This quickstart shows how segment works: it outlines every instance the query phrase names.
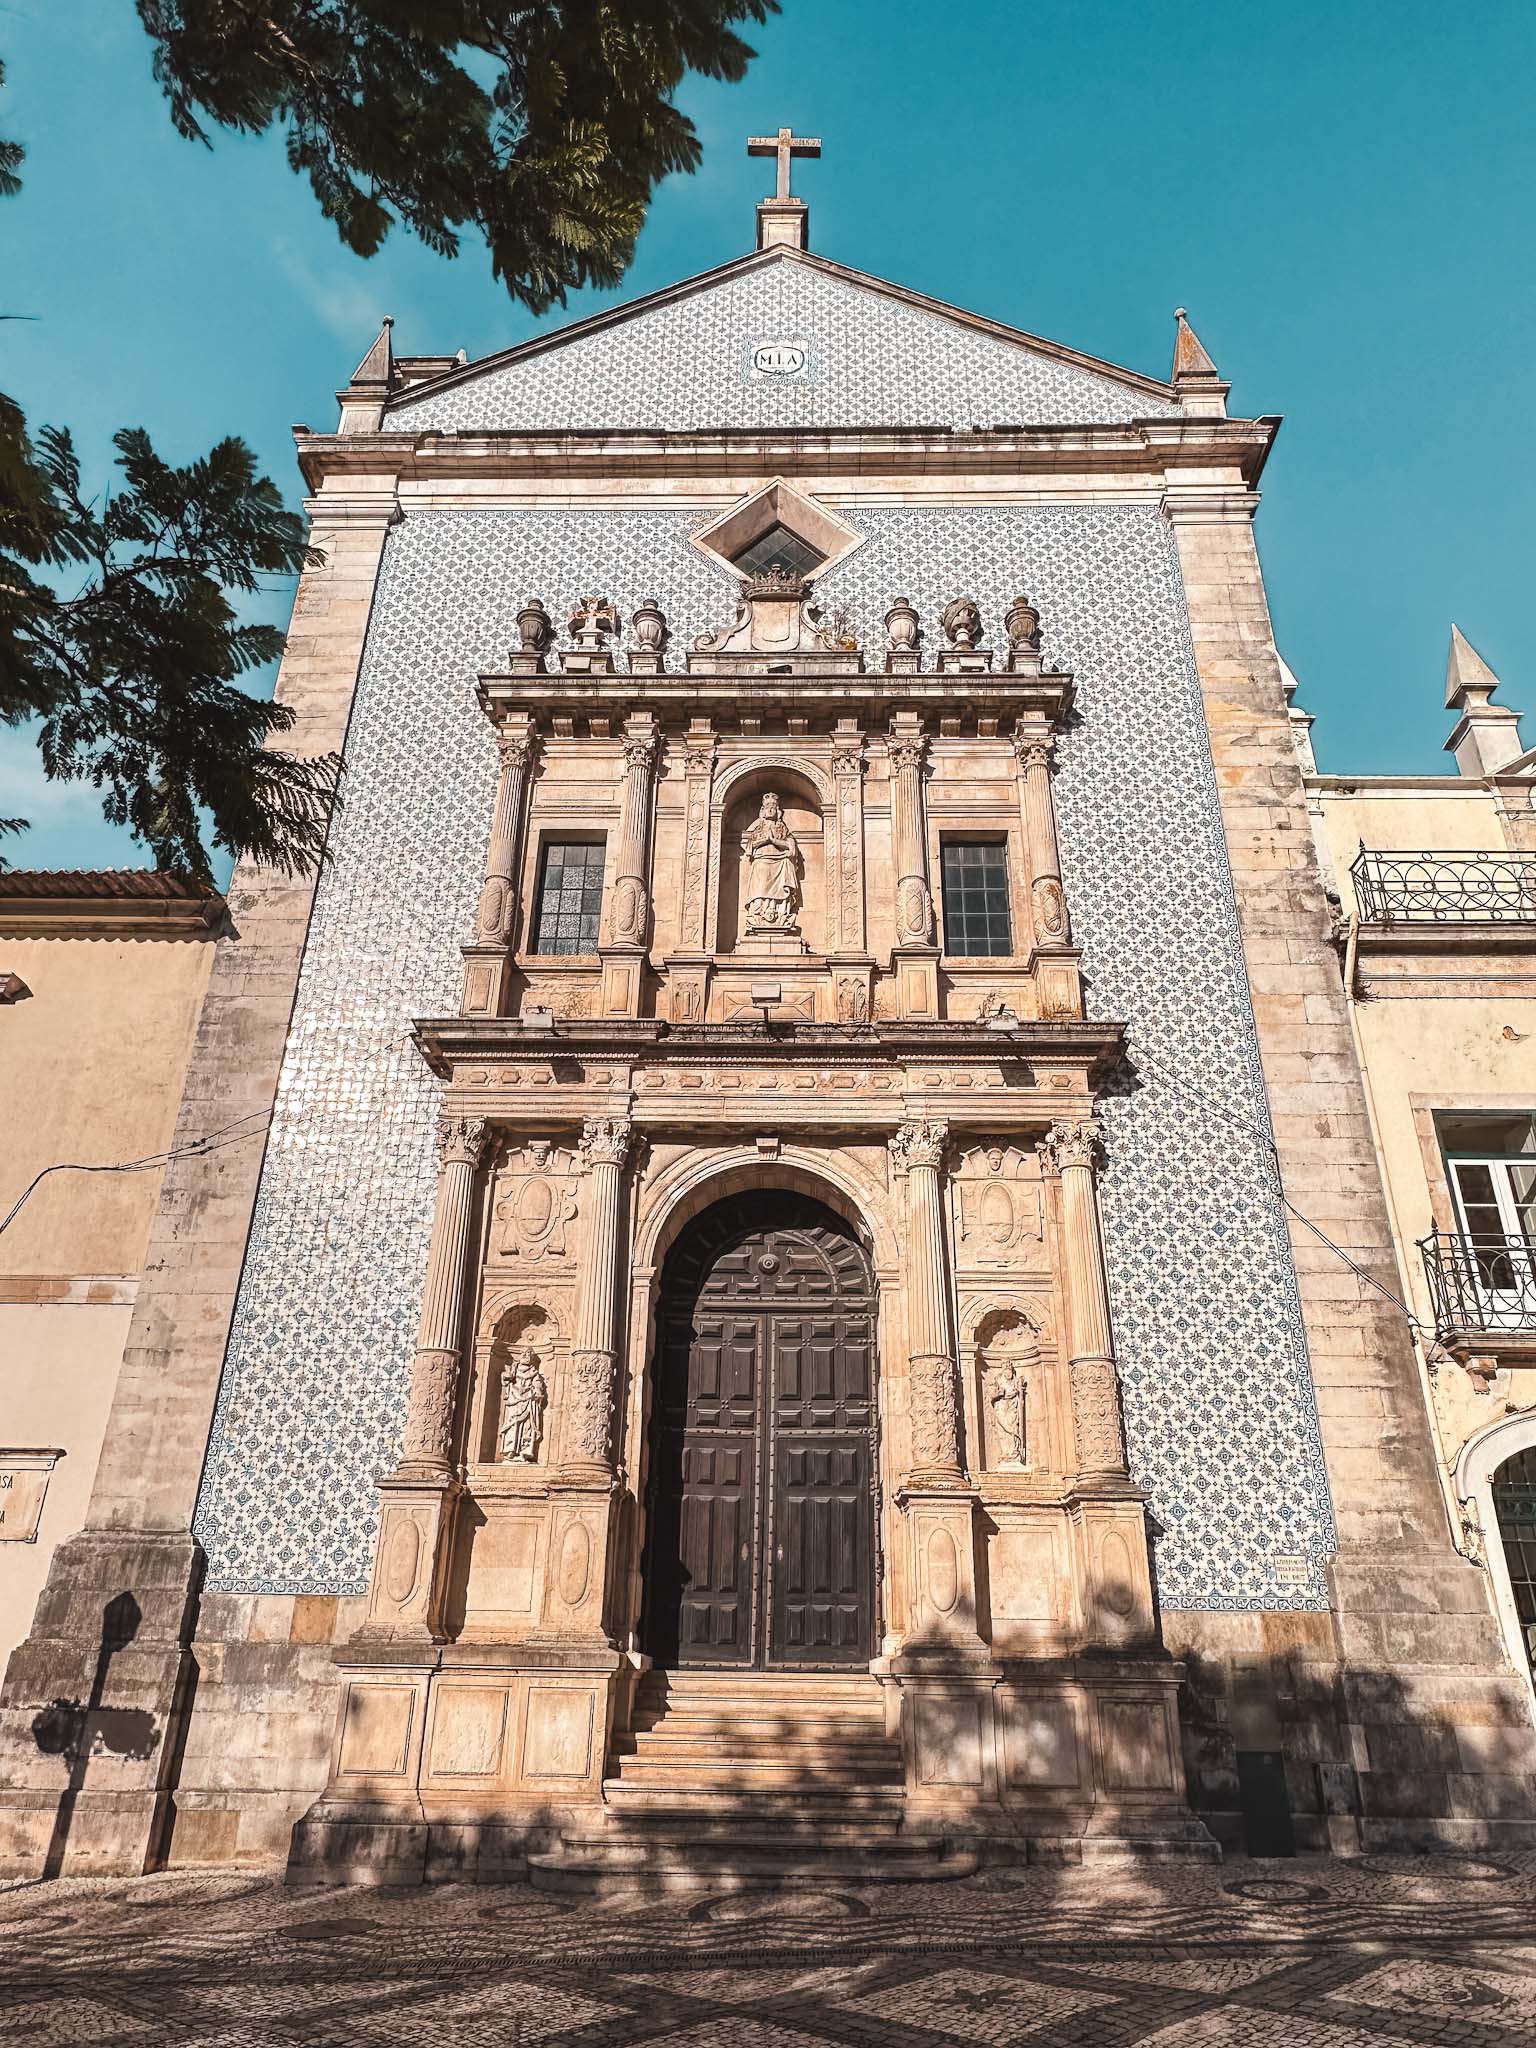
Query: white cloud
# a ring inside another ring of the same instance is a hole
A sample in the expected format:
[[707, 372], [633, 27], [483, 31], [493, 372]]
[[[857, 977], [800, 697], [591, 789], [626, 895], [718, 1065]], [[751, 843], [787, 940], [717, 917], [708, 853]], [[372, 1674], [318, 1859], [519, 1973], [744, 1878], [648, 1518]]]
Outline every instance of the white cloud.
[[355, 348], [359, 359], [382, 323], [379, 296], [367, 286], [329, 271], [321, 273], [286, 237], [272, 236], [269, 241], [274, 260], [301, 299], [320, 322], [340, 340]]

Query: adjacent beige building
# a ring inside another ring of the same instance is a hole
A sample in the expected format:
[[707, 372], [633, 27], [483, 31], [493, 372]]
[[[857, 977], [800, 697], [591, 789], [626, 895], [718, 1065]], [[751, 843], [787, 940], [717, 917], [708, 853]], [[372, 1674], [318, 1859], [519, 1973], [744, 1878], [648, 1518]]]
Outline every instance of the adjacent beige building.
[[0, 1235], [0, 1657], [7, 1657], [27, 1632], [56, 1547], [84, 1522], [163, 1178], [158, 1165], [131, 1172], [78, 1171], [163, 1156], [176, 1124], [193, 1037], [223, 915], [223, 900], [153, 873], [129, 871], [41, 873], [11, 871], [0, 875], [0, 1217], [20, 1204]]
[[1453, 626], [1446, 689], [1455, 773], [1439, 777], [1317, 775], [1302, 713], [1295, 719], [1320, 859], [1338, 902], [1341, 970], [1393, 1227], [1401, 1292], [1409, 1307], [1450, 1517], [1464, 1555], [1486, 1571], [1513, 1668], [1528, 1675], [1536, 1633], [1536, 752], [1522, 749], [1518, 713], [1494, 701], [1499, 679]]

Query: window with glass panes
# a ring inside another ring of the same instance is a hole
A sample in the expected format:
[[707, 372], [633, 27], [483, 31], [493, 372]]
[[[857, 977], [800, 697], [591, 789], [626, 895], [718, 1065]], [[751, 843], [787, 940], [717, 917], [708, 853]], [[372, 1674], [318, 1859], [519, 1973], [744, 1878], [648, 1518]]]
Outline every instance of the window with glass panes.
[[1442, 1113], [1435, 1118], [1457, 1207], [1457, 1219], [1476, 1265], [1480, 1284], [1493, 1293], [1529, 1293], [1536, 1284], [1536, 1115], [1480, 1116]]
[[591, 954], [597, 951], [605, 853], [604, 841], [548, 841], [543, 852], [538, 901], [535, 950], [540, 954]]
[[945, 950], [952, 956], [1007, 956], [1013, 951], [1009, 897], [1006, 840], [955, 840], [945, 839], [941, 847]]

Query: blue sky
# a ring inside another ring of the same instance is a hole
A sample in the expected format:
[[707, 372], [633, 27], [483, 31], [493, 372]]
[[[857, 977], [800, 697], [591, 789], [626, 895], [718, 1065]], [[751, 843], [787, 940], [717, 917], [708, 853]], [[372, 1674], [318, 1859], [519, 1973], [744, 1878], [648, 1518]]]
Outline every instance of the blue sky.
[[[769, 166], [746, 159], [743, 138], [788, 122], [825, 138], [822, 162], [796, 168], [819, 252], [1118, 362], [1166, 375], [1174, 304], [1184, 303], [1244, 412], [1285, 414], [1258, 528], [1280, 646], [1301, 680], [1325, 770], [1441, 772], [1447, 765], [1441, 684], [1452, 617], [1505, 680], [1507, 701], [1536, 713], [1531, 365], [1536, 334], [1536, 128], [1530, 117], [1536, 10], [1507, 0], [1214, 4], [1214, 0], [788, 0], [743, 85], [690, 84], [683, 96], [706, 148], [702, 173], [663, 187], [622, 292], [628, 298], [742, 253]], [[178, 460], [238, 432], [296, 501], [290, 423], [335, 424], [333, 394], [389, 311], [401, 351], [490, 351], [605, 302], [597, 293], [536, 324], [499, 291], [474, 247], [445, 263], [398, 233], [370, 264], [345, 254], [276, 142], [220, 138], [210, 155], [172, 132], [130, 0], [8, 0], [0, 30], [9, 75], [0, 128], [28, 145], [24, 195], [0, 207], [1, 310], [36, 316], [0, 325], [0, 380], [36, 422], [68, 423], [98, 476], [115, 427], [140, 423]], [[30, 814], [35, 828], [6, 849], [15, 865], [139, 864], [141, 851], [101, 822], [90, 790], [43, 785], [25, 735], [0, 734], [0, 813]]]

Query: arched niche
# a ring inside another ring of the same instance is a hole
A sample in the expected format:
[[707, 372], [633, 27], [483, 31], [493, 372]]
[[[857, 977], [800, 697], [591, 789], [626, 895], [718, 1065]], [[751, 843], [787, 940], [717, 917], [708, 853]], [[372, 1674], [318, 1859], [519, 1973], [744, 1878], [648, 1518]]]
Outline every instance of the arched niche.
[[533, 1464], [538, 1469], [549, 1463], [551, 1420], [563, 1376], [565, 1346], [560, 1326], [546, 1305], [524, 1300], [508, 1300], [504, 1294], [482, 1314], [476, 1348], [475, 1386], [469, 1426], [469, 1463], [491, 1464], [499, 1462], [498, 1441], [501, 1430], [501, 1381], [514, 1350], [532, 1348], [545, 1384], [547, 1399], [540, 1442]]
[[[1050, 1319], [1042, 1304], [1020, 1297], [992, 1297], [963, 1304], [959, 1346], [969, 1434], [977, 1450], [976, 1465], [985, 1472], [1061, 1472], [1066, 1466], [1065, 1416]], [[1022, 1424], [1024, 1442], [1022, 1458], [1010, 1436]], [[1015, 1386], [1023, 1393], [1021, 1402], [1014, 1397]]]
[[1502, 1468], [1519, 1453], [1536, 1448], [1536, 1412], [1526, 1411], [1507, 1416], [1472, 1438], [1462, 1449], [1455, 1468], [1454, 1488], [1463, 1519], [1462, 1541], [1481, 1548], [1496, 1611], [1510, 1664], [1531, 1690], [1533, 1708], [1536, 1708], [1536, 1689], [1522, 1623], [1509, 1570], [1492, 1488]]
[[713, 805], [710, 950], [719, 954], [769, 952], [783, 940], [764, 942], [746, 929], [746, 892], [749, 862], [743, 855], [742, 834], [758, 817], [764, 796], [775, 795], [798, 848], [796, 935], [810, 953], [823, 954], [828, 947], [828, 817], [832, 794], [824, 779], [806, 765], [782, 756], [742, 764], [718, 778]]

